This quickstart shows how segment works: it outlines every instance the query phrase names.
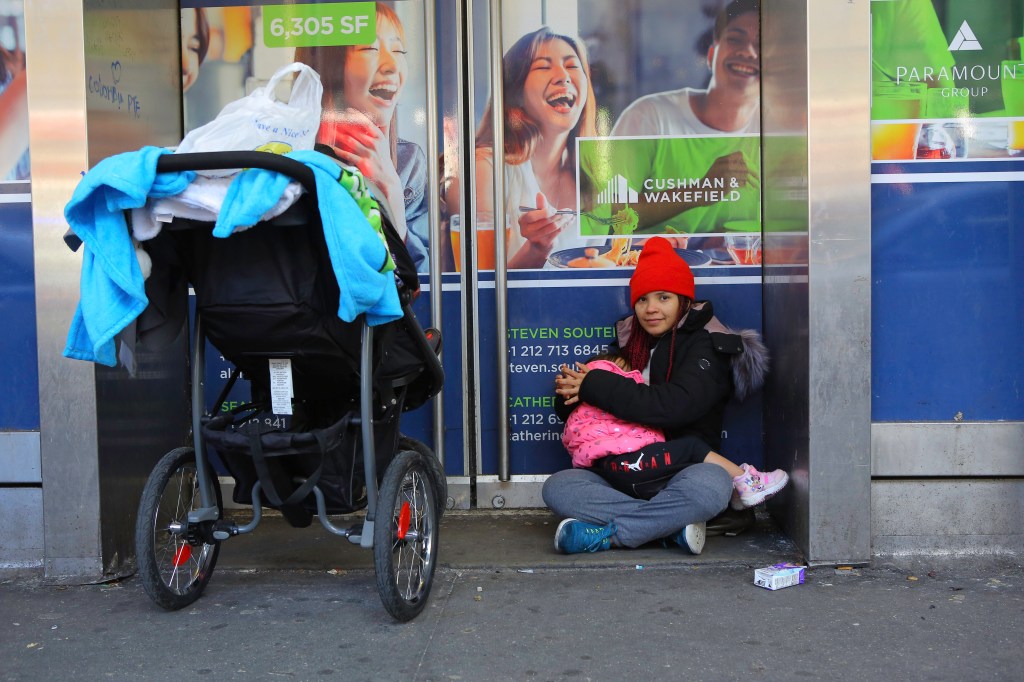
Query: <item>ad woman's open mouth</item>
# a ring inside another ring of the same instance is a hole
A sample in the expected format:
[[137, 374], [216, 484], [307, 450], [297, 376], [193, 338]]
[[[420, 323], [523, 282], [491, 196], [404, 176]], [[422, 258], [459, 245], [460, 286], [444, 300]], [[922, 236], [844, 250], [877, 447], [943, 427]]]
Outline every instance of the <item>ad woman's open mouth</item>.
[[398, 93], [398, 85], [393, 83], [381, 83], [372, 85], [368, 91], [371, 96], [380, 100], [386, 104], [392, 103]]
[[556, 111], [564, 114], [572, 111], [577, 101], [577, 96], [573, 93], [567, 91], [561, 92], [548, 96], [546, 100], [547, 104]]

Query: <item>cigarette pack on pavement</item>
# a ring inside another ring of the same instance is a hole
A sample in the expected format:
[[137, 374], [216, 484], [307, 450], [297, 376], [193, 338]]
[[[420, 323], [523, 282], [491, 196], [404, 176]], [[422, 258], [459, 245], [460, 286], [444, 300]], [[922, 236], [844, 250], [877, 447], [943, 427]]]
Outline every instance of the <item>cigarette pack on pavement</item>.
[[806, 566], [789, 563], [781, 563], [755, 570], [754, 579], [754, 584], [770, 590], [776, 590], [795, 585], [805, 583], [805, 572]]

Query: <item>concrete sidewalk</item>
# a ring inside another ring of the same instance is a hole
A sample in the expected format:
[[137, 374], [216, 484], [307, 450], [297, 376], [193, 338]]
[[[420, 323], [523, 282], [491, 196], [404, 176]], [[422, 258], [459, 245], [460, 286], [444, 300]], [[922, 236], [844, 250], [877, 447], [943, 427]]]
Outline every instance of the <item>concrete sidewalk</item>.
[[[799, 561], [801, 557], [798, 549], [775, 525], [767, 515], [761, 514], [755, 528], [736, 537], [710, 537], [702, 555], [696, 556], [651, 545], [635, 550], [565, 556], [554, 551], [553, 540], [559, 518], [545, 510], [475, 511], [446, 511], [441, 524], [439, 562], [441, 566], [456, 569], [618, 568], [635, 566], [738, 565], [760, 566], [785, 561]], [[222, 545], [218, 569], [266, 569], [277, 568], [319, 570], [340, 569], [373, 569], [372, 551], [361, 549], [325, 531], [316, 519], [309, 528], [291, 528], [279, 515], [268, 515], [253, 533], [233, 538]], [[335, 524], [345, 528], [350, 524], [341, 519]], [[238, 522], [248, 520], [243, 511]]]
[[773, 680], [848, 676], [868, 680], [1017, 680], [1024, 663], [1020, 640], [1024, 619], [1024, 572], [1018, 562], [951, 562], [915, 573], [893, 567], [809, 569], [806, 584], [772, 592], [753, 586], [753, 567], [800, 558], [796, 548], [762, 515], [756, 528], [736, 537], [710, 537], [702, 556], [656, 547], [566, 557], [555, 553], [551, 541], [557, 519], [545, 512], [449, 512], [442, 523], [438, 571], [427, 608], [413, 623], [397, 624], [388, 616], [377, 595], [371, 553], [314, 527], [295, 530], [271, 516], [251, 535], [225, 542], [215, 573], [201, 600], [179, 612], [164, 612], [149, 601], [135, 577], [102, 586], [47, 586], [37, 573], [0, 573], [0, 680], [78, 679], [161, 680], [198, 676], [221, 680], [554, 680], [558, 679]]

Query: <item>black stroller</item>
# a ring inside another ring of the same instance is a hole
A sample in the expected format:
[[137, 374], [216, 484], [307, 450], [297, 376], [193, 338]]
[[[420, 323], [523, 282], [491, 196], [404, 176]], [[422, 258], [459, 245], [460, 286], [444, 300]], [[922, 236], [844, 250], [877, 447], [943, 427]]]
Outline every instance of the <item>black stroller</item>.
[[[225, 239], [213, 238], [210, 223], [177, 218], [145, 245], [154, 265], [146, 284], [151, 303], [146, 313], [188, 308], [180, 302], [155, 307], [154, 299], [186, 295], [189, 284], [195, 291], [194, 323], [191, 329], [192, 445], [167, 452], [149, 476], [139, 506], [135, 540], [140, 578], [147, 594], [165, 609], [180, 609], [196, 600], [210, 580], [222, 541], [253, 531], [261, 521], [261, 507], [277, 508], [293, 527], [309, 526], [315, 513], [326, 530], [373, 551], [377, 588], [387, 611], [399, 621], [409, 621], [425, 607], [437, 562], [439, 521], [447, 500], [446, 477], [434, 453], [423, 444], [399, 434], [399, 414], [422, 404], [439, 391], [443, 382], [439, 333], [421, 328], [409, 307], [419, 285], [410, 256], [385, 215], [382, 228], [392, 255], [404, 318], [374, 327], [361, 316], [352, 324], [338, 318], [339, 285], [327, 252], [311, 169], [284, 156], [261, 152], [161, 155], [157, 172], [257, 167], [279, 172], [298, 180], [307, 191], [284, 214]], [[210, 414], [204, 412], [204, 354], [207, 339], [235, 368]], [[252, 518], [243, 525], [224, 517], [224, 506], [206, 447], [211, 446], [236, 482], [233, 501], [252, 506]], [[250, 382], [253, 401], [229, 411], [224, 408], [226, 397], [240, 375]], [[285, 418], [271, 410], [274, 391], [288, 390], [293, 413]], [[351, 513], [366, 509], [364, 520], [350, 529], [335, 526], [327, 516]]]

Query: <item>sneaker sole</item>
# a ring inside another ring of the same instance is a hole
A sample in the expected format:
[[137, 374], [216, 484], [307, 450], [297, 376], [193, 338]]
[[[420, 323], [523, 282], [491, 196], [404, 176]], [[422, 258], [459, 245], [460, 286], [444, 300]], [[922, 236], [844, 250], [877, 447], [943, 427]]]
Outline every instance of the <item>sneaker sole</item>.
[[688, 550], [692, 554], [697, 555], [701, 554], [705, 543], [706, 535], [706, 527], [705, 523], [689, 524], [684, 530], [684, 539]]
[[563, 527], [569, 523], [578, 520], [573, 518], [566, 518], [560, 522], [556, 529], [556, 532], [554, 538], [554, 547], [556, 551], [561, 553], [565, 553], [560, 546], [558, 541], [561, 534]]
[[784, 488], [788, 483], [789, 478], [787, 474], [786, 476], [772, 486], [752, 495], [745, 497], [741, 496], [741, 500], [746, 508], [755, 506], [769, 499]]

